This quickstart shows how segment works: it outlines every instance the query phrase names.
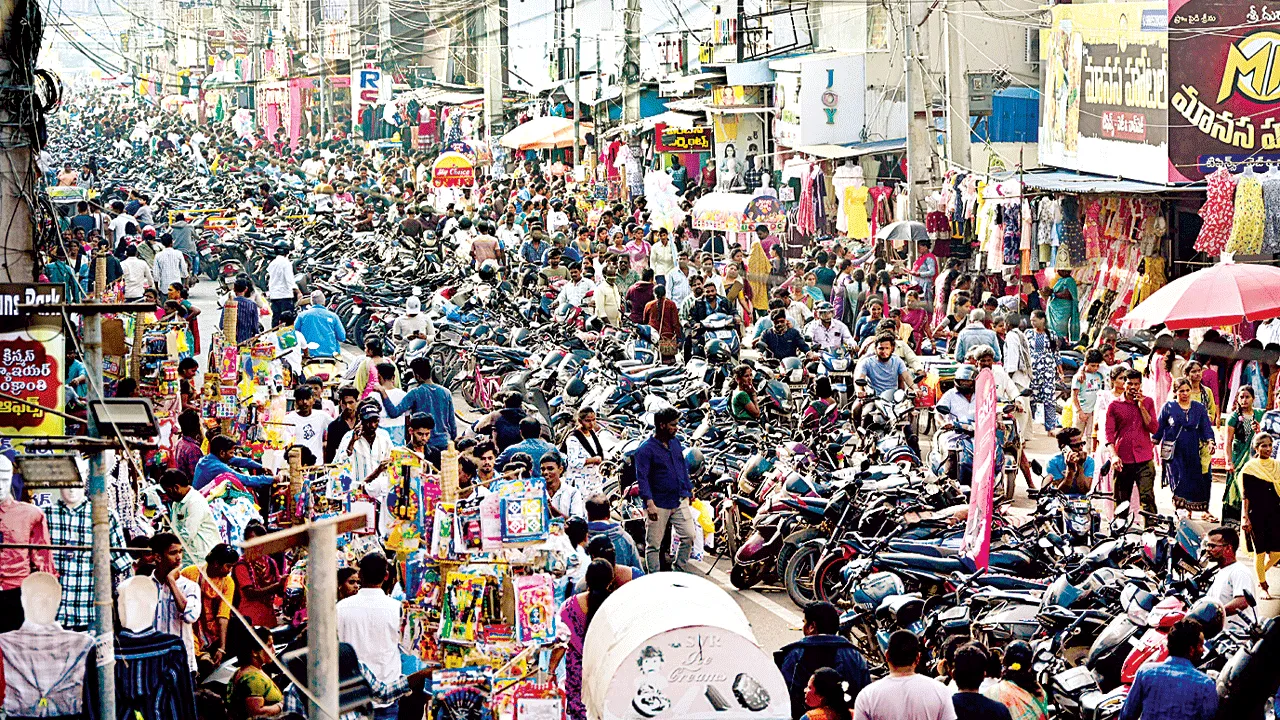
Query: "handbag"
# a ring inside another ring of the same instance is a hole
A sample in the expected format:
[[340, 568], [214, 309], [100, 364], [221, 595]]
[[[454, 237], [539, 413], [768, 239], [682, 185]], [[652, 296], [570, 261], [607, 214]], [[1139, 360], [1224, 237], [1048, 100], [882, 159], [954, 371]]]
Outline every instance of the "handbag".
[[663, 327], [665, 324], [665, 307], [660, 306], [659, 309], [660, 314], [658, 332], [659, 336], [658, 347], [660, 357], [670, 357], [675, 355], [679, 348], [678, 340], [673, 337], [668, 338], [663, 336]]
[[1162, 440], [1159, 449], [1159, 454], [1162, 461], [1169, 461], [1173, 456], [1176, 443], [1185, 426], [1180, 426], [1173, 440]]

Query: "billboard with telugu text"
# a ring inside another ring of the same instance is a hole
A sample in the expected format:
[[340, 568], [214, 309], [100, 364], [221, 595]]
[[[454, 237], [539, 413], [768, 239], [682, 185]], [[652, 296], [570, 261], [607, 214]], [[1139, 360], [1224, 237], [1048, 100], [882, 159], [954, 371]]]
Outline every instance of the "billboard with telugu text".
[[1165, 166], [1169, 141], [1167, 129], [1170, 60], [1167, 6], [1164, 2], [1119, 3], [1052, 6], [1051, 26], [1041, 31], [1042, 101], [1038, 159], [1045, 165], [1161, 183], [1167, 181]]
[[1237, 172], [1245, 162], [1280, 162], [1280, 7], [1235, 0], [1169, 0], [1169, 41], [1174, 60], [1169, 85], [1170, 98], [1168, 175], [1172, 182], [1198, 180], [1222, 165]]

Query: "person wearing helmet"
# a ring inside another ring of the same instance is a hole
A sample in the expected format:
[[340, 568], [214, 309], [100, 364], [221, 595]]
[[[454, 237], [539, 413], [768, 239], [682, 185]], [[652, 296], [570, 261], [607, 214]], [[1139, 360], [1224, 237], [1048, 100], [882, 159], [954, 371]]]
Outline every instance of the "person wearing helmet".
[[411, 339], [420, 338], [429, 343], [433, 342], [435, 333], [433, 326], [425, 314], [421, 312], [421, 299], [417, 296], [410, 296], [406, 302], [406, 313], [394, 321], [391, 332], [392, 337], [402, 346]]
[[[948, 414], [938, 411], [937, 420], [938, 426], [943, 432], [939, 437], [943, 446], [949, 450], [961, 449], [970, 438], [975, 415], [975, 403], [974, 398], [976, 379], [978, 371], [974, 365], [964, 364], [957, 367], [954, 377], [954, 387], [946, 392], [938, 402], [938, 406], [948, 408]], [[956, 429], [965, 429], [969, 432], [960, 432]]]
[[500, 268], [496, 260], [490, 259], [483, 262], [478, 269], [478, 275], [481, 281], [487, 284], [493, 284], [498, 278]]
[[836, 352], [844, 347], [853, 345], [854, 340], [847, 326], [842, 322], [834, 318], [834, 309], [831, 303], [826, 301], [821, 301], [815, 305], [816, 318], [805, 327], [805, 334], [814, 345], [819, 349], [826, 352]]
[[288, 256], [293, 247], [288, 241], [282, 240], [275, 244], [275, 256], [267, 268], [268, 282], [267, 295], [272, 313], [272, 327], [280, 326], [282, 314], [294, 312], [297, 299], [300, 295], [292, 263]]

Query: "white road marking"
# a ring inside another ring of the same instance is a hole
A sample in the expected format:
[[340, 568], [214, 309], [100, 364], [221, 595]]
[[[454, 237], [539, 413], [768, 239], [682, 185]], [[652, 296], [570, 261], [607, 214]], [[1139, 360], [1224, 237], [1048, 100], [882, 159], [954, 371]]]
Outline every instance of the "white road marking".
[[757, 590], [741, 590], [734, 588], [727, 574], [717, 568], [707, 574], [708, 565], [704, 562], [690, 561], [692, 565], [708, 578], [715, 582], [732, 595], [742, 597], [785, 622], [790, 629], [797, 630], [803, 626], [803, 617], [793, 610], [782, 605]]

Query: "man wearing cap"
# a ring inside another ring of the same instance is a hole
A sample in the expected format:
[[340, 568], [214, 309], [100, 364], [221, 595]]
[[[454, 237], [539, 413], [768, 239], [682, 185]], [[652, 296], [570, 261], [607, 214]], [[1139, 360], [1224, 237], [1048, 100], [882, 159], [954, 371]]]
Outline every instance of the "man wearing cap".
[[421, 299], [416, 296], [410, 296], [406, 302], [406, 314], [396, 319], [392, 327], [392, 336], [399, 344], [403, 344], [414, 338], [422, 338], [429, 343], [434, 340], [434, 328], [426, 316], [421, 311]]
[[954, 355], [959, 360], [966, 358], [969, 349], [978, 345], [988, 345], [993, 349], [996, 363], [1001, 360], [1001, 355], [999, 350], [1000, 342], [994, 331], [987, 329], [984, 323], [986, 319], [986, 312], [978, 307], [969, 312], [967, 325], [957, 333], [954, 350]]
[[310, 357], [336, 357], [340, 349], [339, 343], [346, 340], [346, 333], [341, 321], [336, 314], [325, 307], [325, 294], [317, 289], [311, 293], [311, 304], [307, 309], [298, 314], [295, 323], [295, 329], [303, 334], [309, 343], [315, 343], [318, 347], [309, 350]]
[[854, 345], [854, 339], [847, 326], [842, 322], [834, 318], [834, 308], [830, 302], [823, 301], [816, 305], [816, 318], [805, 327], [805, 334], [817, 349], [826, 352], [837, 352], [843, 347]]
[[379, 427], [382, 410], [376, 401], [366, 401], [357, 408], [359, 427], [347, 433], [340, 443], [336, 462], [350, 461], [354, 482], [363, 486], [364, 491], [379, 502], [381, 506], [378, 522], [379, 533], [385, 533], [392, 519], [384, 500], [390, 488], [386, 471], [390, 465], [392, 444], [389, 434]]

